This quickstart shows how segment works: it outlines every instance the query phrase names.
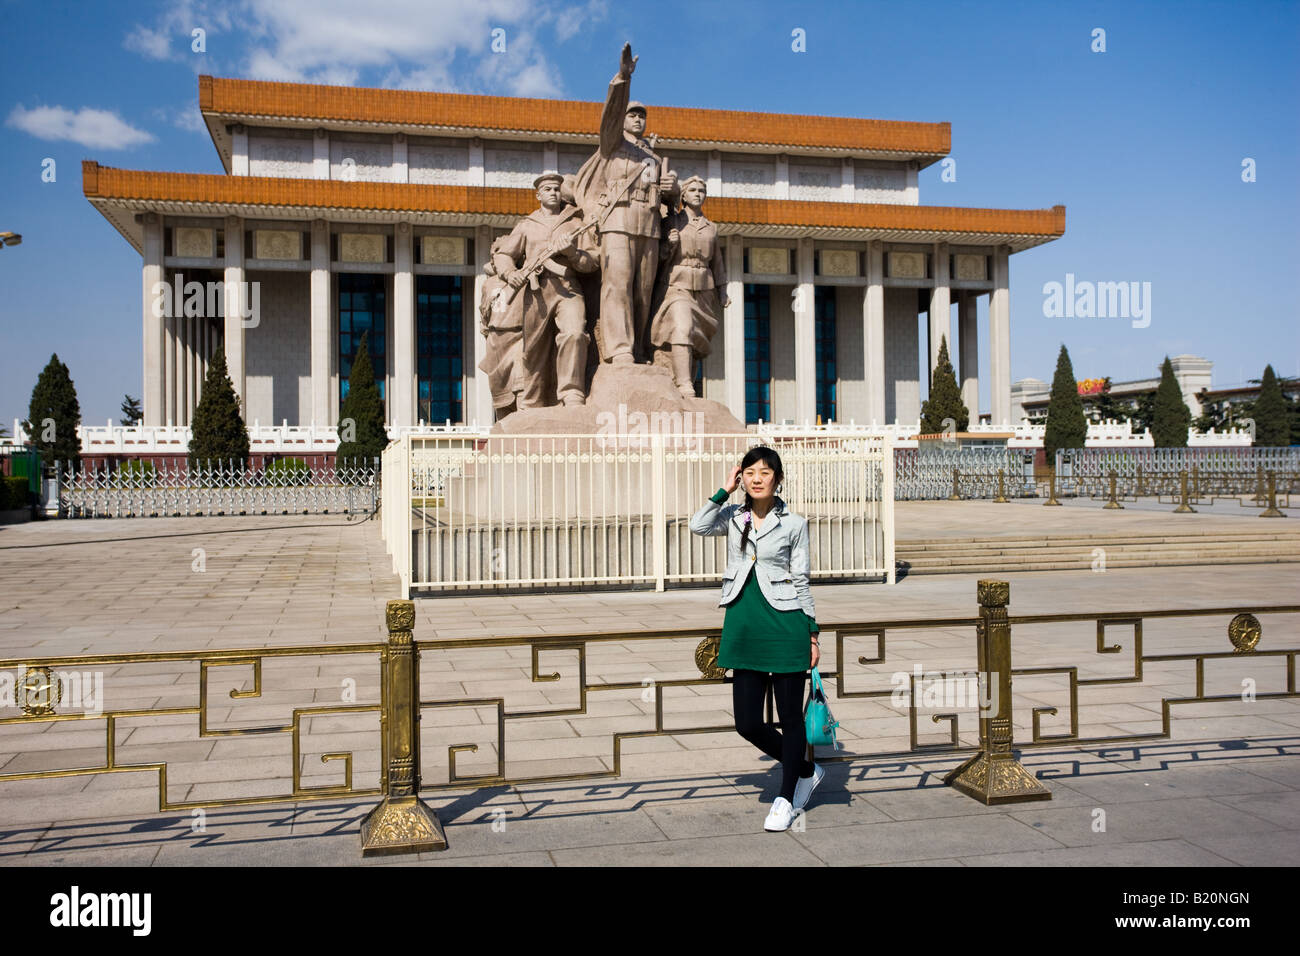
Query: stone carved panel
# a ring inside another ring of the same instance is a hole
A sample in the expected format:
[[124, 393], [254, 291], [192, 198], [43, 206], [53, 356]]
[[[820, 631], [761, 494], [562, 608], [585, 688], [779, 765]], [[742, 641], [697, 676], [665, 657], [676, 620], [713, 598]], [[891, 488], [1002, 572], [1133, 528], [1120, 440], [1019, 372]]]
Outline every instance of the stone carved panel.
[[803, 163], [791, 163], [789, 169], [790, 198], [811, 201], [837, 201], [843, 199], [843, 177], [841, 165], [815, 165]]
[[385, 182], [392, 180], [392, 142], [372, 142], [330, 138], [331, 178], [335, 180]]
[[484, 160], [485, 182], [488, 187], [506, 187], [531, 188], [535, 178], [542, 173], [542, 152], [540, 148], [533, 149], [492, 147], [484, 149]]
[[854, 170], [855, 198], [856, 202], [906, 204], [906, 172], [902, 168], [864, 165], [859, 161]]
[[216, 254], [215, 228], [190, 227], [176, 227], [173, 234], [174, 255], [178, 257], [197, 258], [213, 258]]
[[468, 183], [468, 146], [439, 146], [413, 145], [408, 147], [408, 179], [410, 183], [464, 185]]
[[311, 140], [290, 139], [260, 136], [249, 136], [249, 174], [255, 176], [312, 178], [314, 169], [313, 146]]
[[723, 157], [723, 178], [724, 188], [728, 196], [756, 198], [773, 198], [775, 190], [775, 162], [736, 161]]
[[855, 277], [860, 275], [858, 254], [855, 250], [832, 249], [824, 249], [819, 251], [821, 275], [831, 277]]
[[254, 258], [268, 260], [301, 260], [302, 235], [299, 231], [256, 229], [254, 233]]
[[432, 265], [464, 265], [466, 258], [466, 237], [456, 236], [433, 236], [428, 235], [420, 237], [421, 264]]
[[926, 260], [924, 252], [900, 252], [892, 251], [887, 253], [888, 273], [890, 278], [922, 279], [926, 278]]
[[954, 278], [960, 280], [977, 280], [982, 281], [987, 279], [986, 256], [977, 254], [954, 254]]
[[338, 237], [338, 256], [340, 261], [349, 262], [381, 263], [386, 262], [386, 238], [383, 234], [365, 233], [340, 233]]
[[749, 272], [753, 274], [763, 274], [784, 275], [790, 273], [790, 250], [786, 248], [770, 247], [752, 247], [748, 248], [749, 264]]

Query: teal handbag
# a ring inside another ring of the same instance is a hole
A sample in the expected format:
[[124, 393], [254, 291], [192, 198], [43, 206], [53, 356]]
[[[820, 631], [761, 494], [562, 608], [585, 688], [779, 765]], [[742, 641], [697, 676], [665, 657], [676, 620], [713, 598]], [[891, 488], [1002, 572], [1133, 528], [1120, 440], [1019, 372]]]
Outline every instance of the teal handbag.
[[811, 691], [805, 710], [805, 728], [808, 745], [831, 745], [838, 749], [842, 746], [835, 740], [835, 729], [840, 723], [833, 718], [826, 700], [823, 685], [818, 669], [814, 666], [811, 670]]

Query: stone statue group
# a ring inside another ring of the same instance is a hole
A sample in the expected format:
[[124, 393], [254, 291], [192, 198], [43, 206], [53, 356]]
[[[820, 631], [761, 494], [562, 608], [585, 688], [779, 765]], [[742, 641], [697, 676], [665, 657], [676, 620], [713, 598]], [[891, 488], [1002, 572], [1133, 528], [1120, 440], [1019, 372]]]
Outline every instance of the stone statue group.
[[654, 137], [645, 139], [646, 106], [629, 98], [630, 78], [637, 61], [628, 44], [623, 47], [618, 74], [611, 80], [601, 118], [599, 148], [573, 176], [546, 171], [534, 181], [540, 207], [492, 244], [479, 310], [488, 352], [479, 367], [487, 374], [498, 419], [518, 409], [585, 404], [588, 355], [587, 297], [599, 294], [595, 335], [599, 361], [617, 366], [648, 362], [668, 369], [681, 396], [694, 397], [692, 363], [709, 352], [725, 300], [726, 276], [716, 226], [702, 215], [707, 182], [695, 175], [681, 183], [655, 149]]

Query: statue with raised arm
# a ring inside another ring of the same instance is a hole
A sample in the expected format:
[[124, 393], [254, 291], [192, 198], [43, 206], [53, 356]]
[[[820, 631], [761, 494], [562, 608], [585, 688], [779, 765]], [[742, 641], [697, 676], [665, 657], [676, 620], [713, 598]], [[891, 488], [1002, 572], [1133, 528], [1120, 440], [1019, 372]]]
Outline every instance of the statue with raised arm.
[[598, 220], [601, 281], [599, 319], [595, 330], [601, 360], [615, 364], [630, 364], [649, 357], [649, 318], [659, 256], [661, 201], [674, 208], [678, 194], [676, 177], [643, 134], [646, 126], [646, 107], [630, 98], [630, 78], [638, 58], [632, 55], [630, 44], [623, 45], [618, 73], [610, 82], [601, 119], [599, 149], [580, 168], [573, 183], [573, 193], [586, 218]]

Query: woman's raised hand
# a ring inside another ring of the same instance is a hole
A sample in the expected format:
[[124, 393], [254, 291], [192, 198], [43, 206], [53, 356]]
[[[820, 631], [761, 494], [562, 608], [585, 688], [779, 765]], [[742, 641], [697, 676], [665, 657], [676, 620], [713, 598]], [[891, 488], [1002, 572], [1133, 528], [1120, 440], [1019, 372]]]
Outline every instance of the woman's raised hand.
[[739, 478], [741, 467], [737, 465], [732, 468], [726, 483], [724, 487], [728, 494], [734, 493], [738, 486]]

